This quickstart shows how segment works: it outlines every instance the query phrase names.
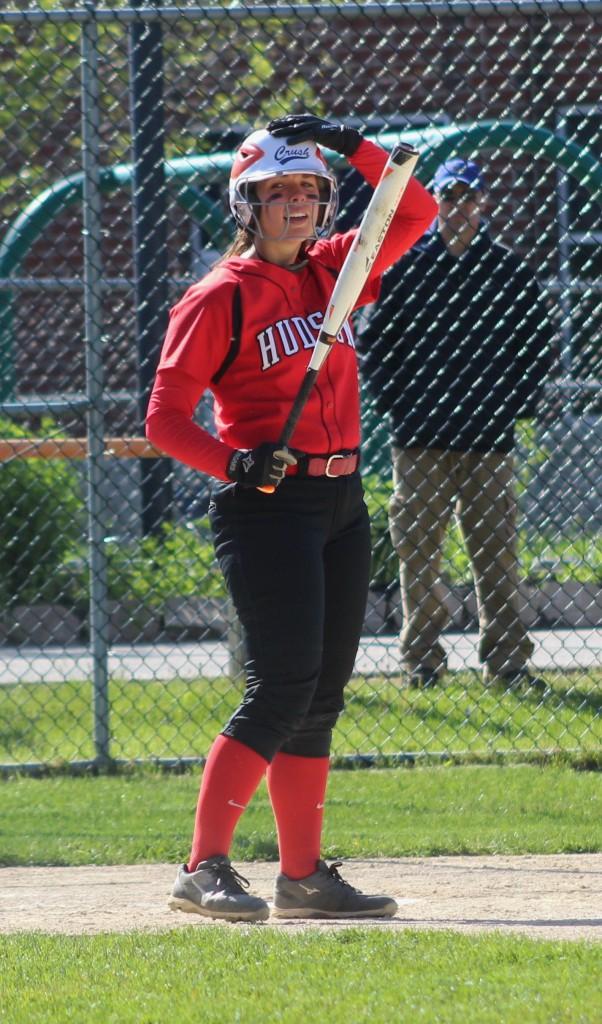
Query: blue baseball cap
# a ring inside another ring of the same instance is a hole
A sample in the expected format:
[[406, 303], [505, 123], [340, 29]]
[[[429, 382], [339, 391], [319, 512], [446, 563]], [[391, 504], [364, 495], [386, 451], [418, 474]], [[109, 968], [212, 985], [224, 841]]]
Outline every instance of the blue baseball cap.
[[458, 158], [454, 158], [444, 162], [437, 168], [433, 180], [433, 188], [435, 192], [440, 192], [450, 185], [460, 182], [470, 186], [478, 191], [485, 191], [485, 183], [481, 169], [476, 163]]

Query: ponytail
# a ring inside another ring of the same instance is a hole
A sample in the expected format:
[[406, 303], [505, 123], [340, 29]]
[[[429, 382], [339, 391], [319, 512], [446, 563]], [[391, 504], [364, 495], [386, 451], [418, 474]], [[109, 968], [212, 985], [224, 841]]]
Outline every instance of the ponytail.
[[253, 246], [254, 242], [254, 234], [250, 231], [248, 227], [238, 227], [233, 241], [225, 252], [215, 264], [218, 265], [229, 258], [240, 255]]

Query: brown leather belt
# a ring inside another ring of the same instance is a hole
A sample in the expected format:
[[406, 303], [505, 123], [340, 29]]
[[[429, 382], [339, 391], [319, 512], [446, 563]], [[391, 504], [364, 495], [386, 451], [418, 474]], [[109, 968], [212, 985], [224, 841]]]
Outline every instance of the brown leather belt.
[[298, 461], [296, 466], [291, 467], [287, 475], [295, 475], [301, 477], [326, 477], [333, 478], [350, 475], [357, 471], [359, 464], [359, 452], [356, 450], [351, 452], [347, 451], [324, 456], [310, 455], [301, 452], [293, 451]]

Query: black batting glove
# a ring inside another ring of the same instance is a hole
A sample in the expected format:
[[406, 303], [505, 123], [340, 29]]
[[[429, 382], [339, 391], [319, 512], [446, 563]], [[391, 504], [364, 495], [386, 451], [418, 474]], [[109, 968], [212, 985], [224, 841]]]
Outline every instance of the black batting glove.
[[288, 450], [277, 443], [264, 443], [253, 449], [249, 450], [238, 450], [231, 456], [227, 469], [227, 475], [231, 480], [244, 486], [257, 488], [270, 485], [276, 487], [282, 482], [286, 473], [287, 467], [297, 464], [297, 460]]
[[285, 138], [287, 144], [292, 145], [309, 140], [326, 147], [347, 157], [352, 156], [358, 148], [362, 140], [360, 132], [353, 128], [339, 125], [310, 114], [293, 114], [277, 118], [269, 122], [267, 129], [272, 135], [278, 138]]

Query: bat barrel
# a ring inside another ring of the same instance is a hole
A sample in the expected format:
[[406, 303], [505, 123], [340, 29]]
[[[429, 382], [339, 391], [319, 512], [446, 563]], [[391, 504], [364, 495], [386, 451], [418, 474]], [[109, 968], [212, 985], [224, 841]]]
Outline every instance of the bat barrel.
[[406, 143], [400, 143], [392, 149], [390, 156], [390, 161], [396, 165], [401, 166], [409, 160], [419, 157], [418, 151], [410, 145]]

